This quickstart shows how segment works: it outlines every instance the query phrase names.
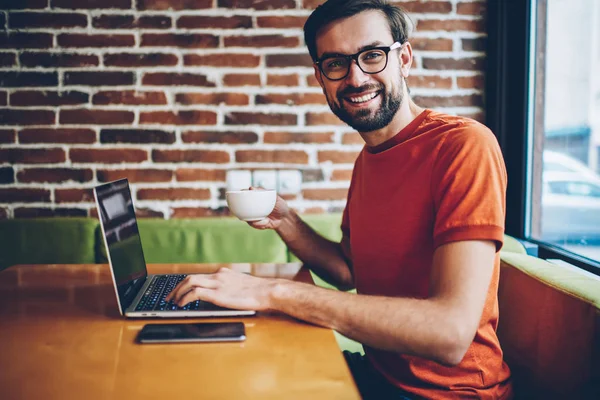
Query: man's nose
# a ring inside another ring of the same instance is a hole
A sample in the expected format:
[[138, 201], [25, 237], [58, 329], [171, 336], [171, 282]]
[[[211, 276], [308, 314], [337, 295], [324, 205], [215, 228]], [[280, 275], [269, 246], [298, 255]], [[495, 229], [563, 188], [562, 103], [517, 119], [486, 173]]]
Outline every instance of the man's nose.
[[349, 71], [347, 76], [345, 80], [347, 85], [357, 87], [359, 87], [369, 79], [367, 75], [360, 68], [355, 60], [352, 60], [349, 67]]

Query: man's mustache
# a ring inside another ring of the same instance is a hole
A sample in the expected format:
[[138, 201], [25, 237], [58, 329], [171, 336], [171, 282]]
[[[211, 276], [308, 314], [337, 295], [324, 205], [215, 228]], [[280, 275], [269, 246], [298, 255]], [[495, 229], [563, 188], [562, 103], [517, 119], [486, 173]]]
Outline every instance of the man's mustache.
[[384, 89], [383, 85], [376, 85], [370, 84], [368, 85], [364, 85], [360, 87], [355, 87], [349, 86], [345, 88], [338, 92], [338, 98], [346, 97], [351, 95], [363, 93], [369, 91], [379, 91], [383, 89]]

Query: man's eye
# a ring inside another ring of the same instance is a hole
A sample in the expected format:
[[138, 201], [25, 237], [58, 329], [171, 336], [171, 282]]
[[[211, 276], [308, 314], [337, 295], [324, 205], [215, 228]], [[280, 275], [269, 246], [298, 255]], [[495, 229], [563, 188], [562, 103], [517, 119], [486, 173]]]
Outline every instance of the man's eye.
[[380, 59], [383, 55], [384, 54], [380, 51], [370, 51], [372, 52], [368, 52], [364, 53], [362, 58], [365, 60], [371, 61]]
[[335, 69], [340, 68], [344, 66], [344, 60], [340, 59], [336, 59], [326, 62], [326, 68], [332, 70], [330, 69]]

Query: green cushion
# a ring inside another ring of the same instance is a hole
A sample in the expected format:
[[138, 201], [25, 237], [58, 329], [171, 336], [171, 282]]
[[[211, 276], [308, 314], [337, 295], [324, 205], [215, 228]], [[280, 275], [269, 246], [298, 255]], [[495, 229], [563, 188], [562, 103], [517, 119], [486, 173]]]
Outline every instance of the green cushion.
[[56, 217], [50, 218], [15, 219], [0, 220], [0, 269], [16, 264], [75, 263], [95, 263], [94, 245], [96, 229], [99, 225], [97, 220], [88, 218]]
[[521, 254], [527, 254], [525, 247], [515, 238], [511, 236], [505, 234], [504, 237], [504, 241], [503, 245], [501, 249], [502, 252], [509, 252]]
[[[285, 245], [275, 232], [271, 230], [260, 231], [253, 228], [235, 218], [223, 217], [210, 218], [161, 220], [163, 219], [138, 219], [138, 225], [146, 263], [229, 263], [233, 262], [244, 263], [261, 262], [284, 263], [287, 259], [287, 250]], [[98, 229], [98, 262], [106, 262], [106, 255], [100, 229]]]

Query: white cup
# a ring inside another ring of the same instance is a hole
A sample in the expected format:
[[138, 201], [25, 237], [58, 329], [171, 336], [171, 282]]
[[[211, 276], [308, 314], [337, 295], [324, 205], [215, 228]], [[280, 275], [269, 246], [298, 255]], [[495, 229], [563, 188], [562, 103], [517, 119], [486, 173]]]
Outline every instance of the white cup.
[[246, 221], [258, 221], [267, 217], [273, 210], [277, 199], [276, 190], [244, 190], [240, 191], [226, 191], [226, 200], [229, 208], [232, 213], [241, 220]]

